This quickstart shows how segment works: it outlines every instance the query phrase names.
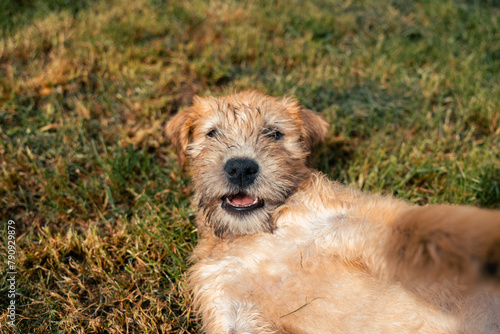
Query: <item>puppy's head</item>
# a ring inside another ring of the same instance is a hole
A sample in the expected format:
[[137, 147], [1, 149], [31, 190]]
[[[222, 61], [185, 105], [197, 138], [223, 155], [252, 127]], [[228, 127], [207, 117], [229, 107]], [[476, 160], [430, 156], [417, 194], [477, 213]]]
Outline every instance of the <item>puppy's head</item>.
[[307, 177], [310, 173], [306, 165], [306, 159], [315, 144], [325, 139], [329, 125], [323, 118], [311, 111], [303, 108], [295, 100], [288, 98], [274, 98], [255, 92], [244, 92], [234, 95], [218, 98], [195, 98], [194, 103], [191, 107], [177, 114], [167, 123], [166, 130], [167, 134], [178, 153], [181, 165], [189, 160], [194, 183], [195, 201], [199, 209], [198, 223], [208, 227], [216, 236], [243, 235], [272, 231], [274, 227], [271, 217], [276, 208], [283, 203]]

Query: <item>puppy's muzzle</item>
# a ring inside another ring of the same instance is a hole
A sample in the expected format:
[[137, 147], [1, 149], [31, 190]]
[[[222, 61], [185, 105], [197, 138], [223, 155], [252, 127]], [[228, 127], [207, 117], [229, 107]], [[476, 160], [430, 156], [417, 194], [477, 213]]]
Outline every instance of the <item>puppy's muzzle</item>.
[[240, 189], [244, 189], [252, 185], [256, 179], [258, 175], [259, 171], [259, 167], [257, 163], [253, 160], [248, 158], [234, 158], [227, 161], [224, 167], [225, 174], [227, 179], [231, 184], [240, 188]]

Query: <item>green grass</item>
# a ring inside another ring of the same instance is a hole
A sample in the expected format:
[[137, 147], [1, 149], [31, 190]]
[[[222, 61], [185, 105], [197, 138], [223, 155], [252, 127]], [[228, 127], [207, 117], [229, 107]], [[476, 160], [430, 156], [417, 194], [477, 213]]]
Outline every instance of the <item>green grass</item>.
[[[17, 333], [191, 333], [197, 331], [184, 281], [188, 258], [196, 242], [188, 176], [181, 172], [162, 131], [168, 116], [189, 105], [194, 95], [220, 94], [254, 87], [273, 95], [294, 94], [305, 106], [321, 112], [332, 123], [331, 140], [314, 153], [314, 165], [337, 180], [366, 191], [389, 194], [417, 204], [455, 203], [500, 209], [500, 5], [495, 0], [347, 1], [179, 1], [139, 0], [105, 1], [26, 0], [3, 2], [0, 8], [0, 216], [3, 223], [12, 218], [17, 224]], [[14, 332], [7, 326], [6, 256], [4, 254], [0, 291], [0, 333]], [[0, 254], [7, 253], [7, 224], [1, 228]]]

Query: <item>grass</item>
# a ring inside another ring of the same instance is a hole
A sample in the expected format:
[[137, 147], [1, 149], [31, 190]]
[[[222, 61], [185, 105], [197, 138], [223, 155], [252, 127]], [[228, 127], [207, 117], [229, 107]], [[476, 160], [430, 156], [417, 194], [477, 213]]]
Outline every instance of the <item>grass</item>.
[[[322, 113], [332, 123], [331, 140], [314, 154], [314, 165], [331, 177], [366, 191], [389, 194], [417, 204], [455, 203], [500, 209], [500, 6], [496, 0], [346, 1], [201, 1], [122, 0], [108, 1], [25, 0], [3, 2], [0, 6], [0, 214], [2, 222], [16, 220], [17, 254], [17, 317], [15, 330], [7, 326], [7, 284], [0, 285], [0, 333], [197, 333], [185, 284], [185, 270], [197, 237], [192, 223], [194, 212], [189, 206], [189, 177], [180, 170], [162, 131], [167, 117], [190, 104], [193, 96], [225, 93], [252, 87], [274, 95], [293, 94], [306, 106]], [[2, 225], [0, 254], [7, 252], [7, 224]], [[7, 269], [2, 271], [1, 282], [5, 282]]]

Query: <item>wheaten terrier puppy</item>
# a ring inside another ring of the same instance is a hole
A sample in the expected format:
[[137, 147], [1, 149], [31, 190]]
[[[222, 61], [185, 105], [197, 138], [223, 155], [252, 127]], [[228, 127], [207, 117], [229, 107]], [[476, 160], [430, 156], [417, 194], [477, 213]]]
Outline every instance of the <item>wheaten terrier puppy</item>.
[[245, 92], [220, 98], [195, 98], [193, 106], [174, 116], [167, 126], [167, 135], [177, 150], [182, 163], [189, 162], [194, 184], [193, 204], [198, 210], [196, 222], [200, 239], [193, 256], [194, 264], [188, 274], [196, 310], [201, 317], [203, 332], [214, 333], [500, 333], [500, 269], [500, 213], [468, 207], [452, 206], [436, 206], [416, 207], [392, 198], [365, 194], [332, 181], [306, 166], [306, 159], [313, 145], [324, 139], [328, 132], [328, 123], [313, 112], [303, 108], [292, 98], [274, 98], [255, 92]]

